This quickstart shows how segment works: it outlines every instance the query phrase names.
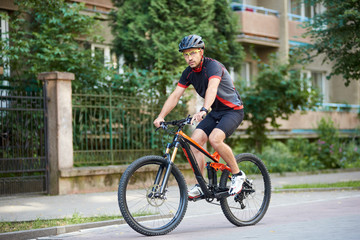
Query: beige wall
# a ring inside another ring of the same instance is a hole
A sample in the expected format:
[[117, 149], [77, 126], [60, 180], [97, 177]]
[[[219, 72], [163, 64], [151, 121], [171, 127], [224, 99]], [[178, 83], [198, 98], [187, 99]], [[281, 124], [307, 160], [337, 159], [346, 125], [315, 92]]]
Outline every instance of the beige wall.
[[0, 3], [0, 11], [1, 9], [6, 10], [17, 10], [17, 6], [14, 5], [14, 0], [1, 0]]
[[[109, 24], [110, 22], [108, 18], [108, 15], [102, 14], [101, 13], [100, 18], [103, 20], [97, 22], [95, 27], [96, 29], [94, 30], [95, 34], [100, 36], [103, 37], [104, 41], [101, 43], [107, 45], [111, 45], [114, 38], [111, 32], [111, 28]], [[83, 11], [82, 14], [87, 15], [94, 15], [94, 13], [93, 12]]]
[[360, 105], [360, 80], [353, 80], [347, 88], [344, 84], [345, 83], [344, 79], [340, 76], [334, 76], [336, 77], [332, 77], [329, 81], [330, 85], [329, 92], [330, 96], [329, 97], [331, 102], [338, 103], [342, 103]]
[[309, 37], [303, 38], [305, 37], [302, 37], [305, 32], [306, 34], [306, 30], [303, 27], [301, 23], [296, 21], [288, 21], [289, 26], [289, 30], [288, 34], [289, 36], [289, 40], [294, 41], [306, 43], [310, 43], [311, 42]]
[[[272, 9], [278, 11], [280, 11], [281, 7], [282, 1], [285, 1], [283, 0], [258, 0], [257, 2], [257, 6], [260, 6], [265, 8]], [[285, 0], [286, 1], [288, 0]]]
[[[270, 130], [275, 130], [283, 133], [283, 138], [287, 132], [292, 132], [290, 131], [296, 129], [307, 130], [312, 130], [317, 128], [318, 124], [322, 118], [327, 119], [331, 119], [334, 123], [335, 127], [341, 130], [356, 129], [360, 127], [360, 120], [357, 113], [349, 112], [327, 112], [313, 111], [303, 112], [297, 111], [292, 115], [290, 116], [288, 120], [277, 119], [277, 123], [281, 125], [278, 129], [275, 129], [269, 125], [266, 127]], [[239, 129], [245, 131], [249, 126], [250, 122], [245, 120]], [[298, 136], [295, 133], [293, 136], [294, 137]]]
[[82, 2], [86, 4], [86, 6], [93, 7], [95, 7], [92, 9], [95, 9], [99, 11], [108, 11], [113, 8], [112, 0], [72, 0], [70, 1], [77, 2]]
[[238, 12], [242, 31], [243, 33], [256, 36], [265, 37], [276, 39], [280, 38], [279, 37], [279, 20], [276, 16], [250, 12], [245, 11], [243, 12]]

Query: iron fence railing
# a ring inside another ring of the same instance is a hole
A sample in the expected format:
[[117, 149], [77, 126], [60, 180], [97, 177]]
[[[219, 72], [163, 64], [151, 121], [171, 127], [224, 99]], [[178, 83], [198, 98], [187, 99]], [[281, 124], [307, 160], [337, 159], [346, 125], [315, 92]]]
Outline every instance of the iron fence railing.
[[16, 87], [14, 82], [11, 86], [1, 86], [0, 89], [0, 188], [0, 195], [8, 195], [22, 193], [47, 192], [48, 188], [48, 172], [46, 118], [46, 94], [40, 89], [34, 90], [28, 90], [24, 87]]
[[154, 130], [153, 121], [159, 112], [161, 105], [157, 99], [146, 97], [129, 96], [108, 94], [104, 95], [84, 94], [73, 93], [73, 133], [74, 155], [74, 166], [87, 165], [99, 165], [126, 164], [141, 156], [152, 154], [160, 154], [161, 137], [157, 136]]

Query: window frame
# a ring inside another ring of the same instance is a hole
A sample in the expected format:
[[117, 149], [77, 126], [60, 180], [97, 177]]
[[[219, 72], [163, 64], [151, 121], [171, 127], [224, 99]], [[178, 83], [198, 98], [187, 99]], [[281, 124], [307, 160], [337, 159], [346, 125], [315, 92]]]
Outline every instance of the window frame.
[[[8, 16], [7, 12], [1, 11], [0, 12], [0, 38], [1, 36], [2, 40], [7, 39], [9, 39], [9, 24], [7, 16]], [[5, 65], [0, 67], [3, 67], [3, 74], [5, 77], [9, 77], [10, 75], [10, 65], [8, 64]], [[6, 56], [4, 58], [3, 56], [4, 62], [8, 62], [9, 60]], [[5, 18], [2, 17], [5, 16]]]

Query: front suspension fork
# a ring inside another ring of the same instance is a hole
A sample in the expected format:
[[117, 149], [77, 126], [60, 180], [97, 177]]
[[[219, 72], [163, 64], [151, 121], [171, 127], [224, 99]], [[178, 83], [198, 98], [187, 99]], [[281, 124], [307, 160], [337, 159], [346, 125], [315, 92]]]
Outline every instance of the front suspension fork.
[[[170, 144], [168, 144], [165, 155], [164, 157], [165, 157], [167, 161], [167, 165], [165, 166], [160, 166], [155, 179], [154, 186], [152, 190], [154, 192], [156, 192], [157, 191], [156, 186], [159, 186], [159, 184], [163, 175], [164, 169], [165, 171], [165, 173], [160, 186], [160, 191], [158, 192], [157, 193], [163, 196], [165, 193], [165, 188], [167, 185], [172, 169], [172, 168], [179, 145], [179, 143], [176, 143], [175, 146], [174, 150], [171, 157], [170, 156], [169, 151], [170, 153]], [[166, 171], [165, 169], [166, 167]]]

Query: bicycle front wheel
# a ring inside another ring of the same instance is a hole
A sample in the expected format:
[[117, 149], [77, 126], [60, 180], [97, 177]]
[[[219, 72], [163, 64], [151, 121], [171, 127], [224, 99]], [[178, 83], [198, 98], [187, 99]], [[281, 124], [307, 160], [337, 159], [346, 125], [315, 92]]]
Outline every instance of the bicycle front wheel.
[[[244, 226], [253, 225], [259, 222], [264, 216], [269, 206], [271, 195], [271, 182], [269, 174], [263, 162], [256, 156], [252, 154], [244, 153], [245, 154], [240, 154], [235, 157], [239, 167], [246, 175], [246, 179], [243, 185], [242, 191], [238, 194], [220, 200], [220, 204], [223, 212], [228, 220], [236, 226]], [[230, 182], [229, 175], [229, 171], [223, 171], [220, 180], [220, 188], [229, 188]]]
[[174, 229], [180, 223], [184, 216], [186, 211], [188, 202], [187, 193], [187, 186], [183, 176], [179, 169], [174, 164], [172, 167], [168, 182], [167, 182], [163, 193], [160, 192], [163, 182], [163, 180], [168, 164], [167, 160], [159, 156], [147, 156], [136, 160], [128, 167], [122, 176], [119, 184], [118, 193], [118, 203], [122, 215], [131, 228], [144, 235], [151, 236], [167, 234]]

